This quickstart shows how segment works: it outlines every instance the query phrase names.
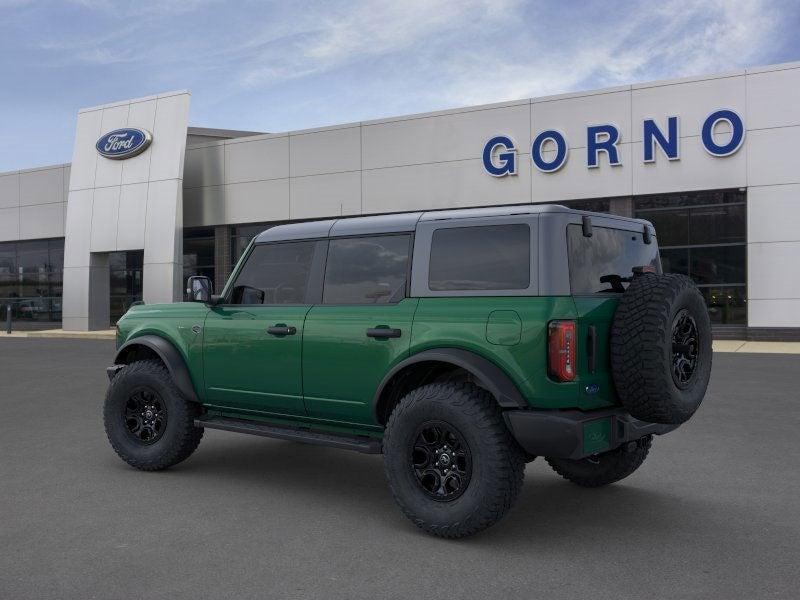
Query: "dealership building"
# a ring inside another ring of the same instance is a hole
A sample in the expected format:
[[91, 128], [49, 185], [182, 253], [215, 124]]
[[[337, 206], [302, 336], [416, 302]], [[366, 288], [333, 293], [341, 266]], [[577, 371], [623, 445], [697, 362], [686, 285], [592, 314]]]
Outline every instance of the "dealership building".
[[189, 127], [190, 93], [183, 90], [79, 110], [72, 163], [0, 173], [0, 318], [10, 306], [17, 328], [107, 329], [133, 302], [180, 302], [187, 275], [209, 275], [219, 290], [253, 235], [271, 226], [299, 220], [449, 208], [550, 203], [647, 219], [656, 225], [664, 270], [688, 274], [698, 284], [707, 302], [717, 336], [742, 339], [800, 339], [800, 62], [713, 75], [632, 85], [281, 133], [262, 133]]

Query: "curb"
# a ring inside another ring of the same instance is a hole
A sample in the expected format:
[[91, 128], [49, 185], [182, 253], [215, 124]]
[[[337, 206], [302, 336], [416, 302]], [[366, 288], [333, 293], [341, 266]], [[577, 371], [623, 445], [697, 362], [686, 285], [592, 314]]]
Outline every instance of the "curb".
[[50, 330], [26, 331], [12, 331], [11, 335], [4, 332], [0, 332], [0, 339], [13, 338], [31, 338], [64, 339], [110, 340], [111, 341], [116, 340], [116, 332], [114, 329], [94, 331], [67, 331], [59, 329], [54, 329]]
[[730, 340], [717, 340], [713, 342], [713, 351], [716, 353], [753, 353], [776, 354], [800, 354], [800, 342], [776, 342], [754, 341]]

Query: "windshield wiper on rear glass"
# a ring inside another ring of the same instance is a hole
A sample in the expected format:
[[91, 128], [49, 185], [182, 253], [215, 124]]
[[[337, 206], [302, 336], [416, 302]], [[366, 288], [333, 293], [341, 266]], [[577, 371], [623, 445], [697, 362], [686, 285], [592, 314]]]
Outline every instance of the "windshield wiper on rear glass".
[[612, 291], [618, 293], [625, 293], [625, 288], [622, 283], [631, 283], [632, 277], [623, 277], [618, 274], [608, 274], [600, 277], [600, 284], [611, 283], [611, 290], [605, 289], [597, 293]]

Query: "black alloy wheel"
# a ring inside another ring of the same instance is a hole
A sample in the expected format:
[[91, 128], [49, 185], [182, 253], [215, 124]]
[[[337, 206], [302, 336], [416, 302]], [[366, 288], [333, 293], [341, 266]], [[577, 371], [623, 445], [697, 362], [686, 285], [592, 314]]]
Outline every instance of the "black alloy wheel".
[[417, 483], [426, 494], [435, 500], [443, 502], [451, 501], [461, 496], [469, 484], [472, 473], [472, 456], [468, 445], [460, 433], [449, 424], [443, 421], [428, 421], [418, 428], [411, 451], [411, 464]]
[[689, 384], [696, 371], [699, 353], [699, 336], [696, 322], [687, 309], [682, 309], [675, 317], [672, 328], [672, 377], [677, 387], [684, 388]]
[[144, 445], [151, 445], [158, 441], [165, 431], [167, 422], [167, 413], [166, 406], [159, 394], [152, 389], [145, 387], [138, 387], [131, 392], [124, 406], [124, 414], [125, 424], [128, 432], [137, 443]]

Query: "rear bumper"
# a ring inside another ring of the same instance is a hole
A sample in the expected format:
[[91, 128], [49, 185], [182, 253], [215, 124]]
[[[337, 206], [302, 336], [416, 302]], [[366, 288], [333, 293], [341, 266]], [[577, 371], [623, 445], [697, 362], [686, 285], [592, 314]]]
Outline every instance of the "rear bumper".
[[651, 423], [635, 419], [622, 409], [605, 409], [586, 412], [575, 410], [525, 410], [504, 411], [504, 418], [513, 436], [526, 452], [532, 455], [556, 458], [579, 459], [615, 449], [623, 444], [651, 434], [660, 435], [673, 431], [679, 425], [667, 425]]

